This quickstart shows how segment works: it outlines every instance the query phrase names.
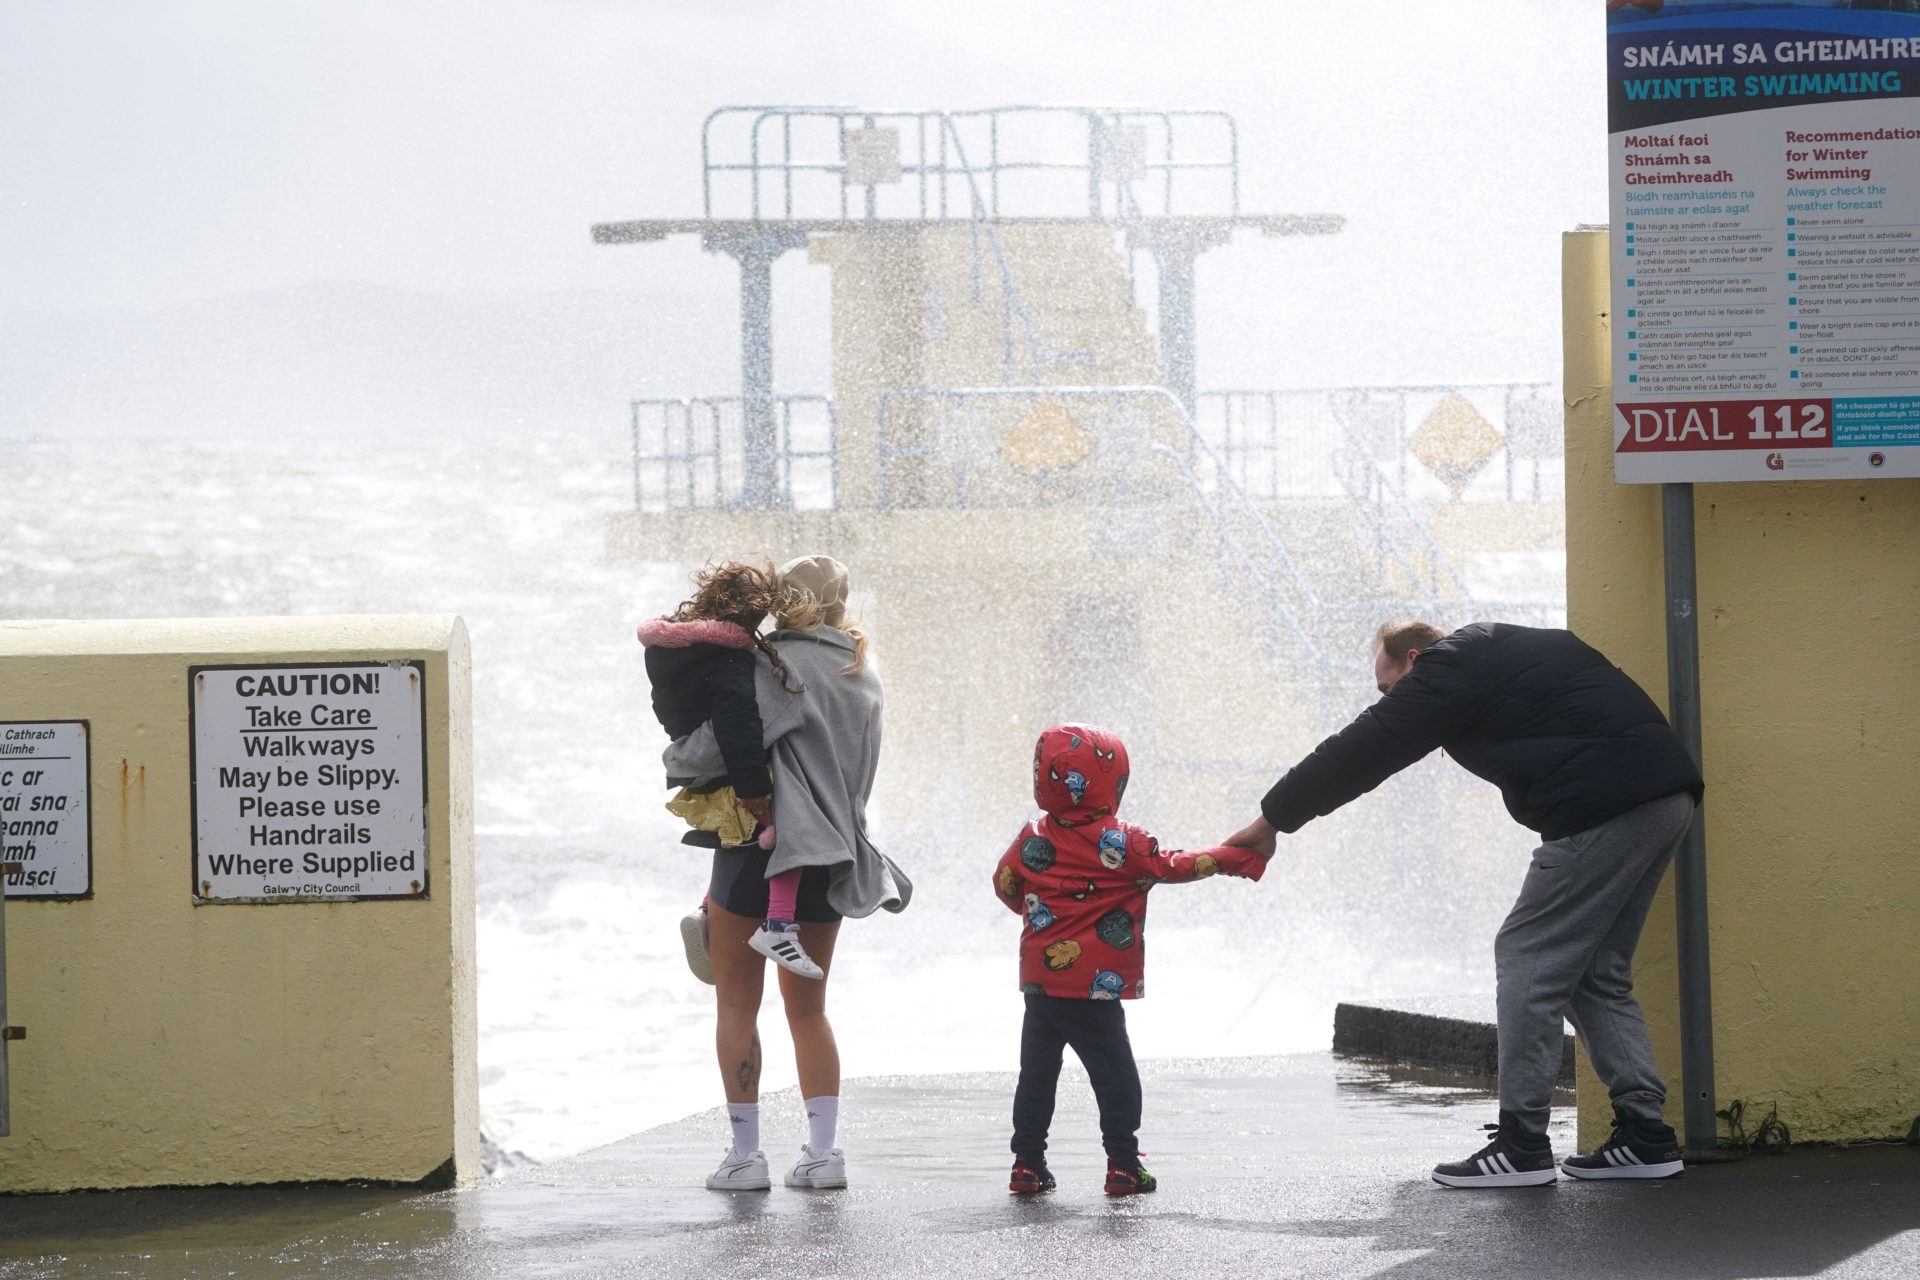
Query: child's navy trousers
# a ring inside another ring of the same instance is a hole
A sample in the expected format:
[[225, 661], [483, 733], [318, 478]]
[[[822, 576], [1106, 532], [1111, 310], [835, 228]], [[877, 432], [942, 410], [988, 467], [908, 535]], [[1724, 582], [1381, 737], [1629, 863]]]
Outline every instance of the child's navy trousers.
[[1036, 1166], [1043, 1166], [1048, 1134], [1055, 1109], [1056, 1089], [1065, 1047], [1071, 1047], [1087, 1072], [1098, 1104], [1104, 1149], [1110, 1158], [1130, 1168], [1138, 1161], [1137, 1131], [1141, 1122], [1142, 1087], [1126, 1029], [1123, 1003], [1028, 993], [1021, 1045], [1021, 1071], [1014, 1099], [1012, 1153]]

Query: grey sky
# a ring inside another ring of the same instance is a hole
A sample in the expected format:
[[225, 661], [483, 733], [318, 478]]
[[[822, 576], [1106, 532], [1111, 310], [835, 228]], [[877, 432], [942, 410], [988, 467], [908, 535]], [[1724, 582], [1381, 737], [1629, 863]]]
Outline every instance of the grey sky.
[[[160, 308], [183, 301], [332, 281], [456, 295], [505, 290], [630, 290], [662, 278], [731, 306], [732, 268], [693, 247], [594, 248], [585, 229], [594, 220], [694, 212], [699, 202], [699, 121], [720, 102], [848, 102], [894, 106], [1096, 101], [1226, 108], [1242, 123], [1245, 206], [1258, 211], [1340, 211], [1351, 220], [1338, 242], [1236, 245], [1203, 266], [1203, 334], [1232, 340], [1203, 351], [1203, 381], [1263, 377], [1263, 351], [1291, 351], [1342, 380], [1553, 374], [1557, 369], [1557, 233], [1606, 212], [1599, 0], [1270, 0], [1266, 3], [1189, 2], [739, 3], [24, 3], [0, 5], [0, 317]], [[790, 260], [781, 288], [815, 288]]]

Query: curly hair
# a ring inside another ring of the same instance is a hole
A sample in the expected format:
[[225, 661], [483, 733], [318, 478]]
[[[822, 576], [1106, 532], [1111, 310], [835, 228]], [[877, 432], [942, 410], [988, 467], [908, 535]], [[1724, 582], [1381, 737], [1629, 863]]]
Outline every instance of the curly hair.
[[679, 605], [670, 617], [675, 621], [714, 620], [734, 623], [747, 630], [757, 648], [768, 658], [783, 688], [794, 694], [805, 690], [789, 683], [787, 667], [758, 629], [780, 601], [783, 594], [770, 563], [756, 564], [730, 560], [717, 564], [710, 563], [694, 575], [695, 594]]
[[711, 620], [732, 622], [753, 633], [765, 621], [779, 595], [776, 579], [771, 567], [736, 561], [709, 563], [694, 575], [695, 594], [678, 605], [671, 617], [673, 621]]

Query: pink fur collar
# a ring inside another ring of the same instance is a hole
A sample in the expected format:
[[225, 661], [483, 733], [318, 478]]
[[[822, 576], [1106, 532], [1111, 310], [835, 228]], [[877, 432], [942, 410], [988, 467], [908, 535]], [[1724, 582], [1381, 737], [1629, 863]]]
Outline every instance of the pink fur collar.
[[754, 647], [754, 639], [746, 629], [735, 623], [715, 620], [676, 621], [660, 618], [641, 623], [637, 629], [638, 642], [647, 647], [682, 648], [698, 644], [708, 644], [733, 649], [746, 650]]

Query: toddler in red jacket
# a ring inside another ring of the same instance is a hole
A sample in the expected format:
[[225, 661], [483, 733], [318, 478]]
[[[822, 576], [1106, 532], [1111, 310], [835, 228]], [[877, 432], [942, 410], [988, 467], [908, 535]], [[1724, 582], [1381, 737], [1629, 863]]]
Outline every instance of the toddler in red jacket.
[[1150, 833], [1114, 818], [1128, 782], [1129, 764], [1125, 745], [1105, 729], [1063, 724], [1047, 729], [1037, 741], [1034, 757], [1034, 797], [1044, 816], [1024, 827], [995, 867], [994, 889], [1001, 902], [1026, 919], [1021, 942], [1020, 982], [1026, 1005], [1021, 1048], [1021, 1072], [1014, 1099], [1012, 1193], [1043, 1193], [1056, 1185], [1044, 1159], [1064, 1047], [1071, 1047], [1083, 1063], [1095, 1092], [1108, 1164], [1105, 1192], [1115, 1196], [1155, 1191], [1156, 1179], [1141, 1165], [1137, 1142], [1143, 1096], [1120, 1002], [1144, 996], [1144, 928], [1148, 893], [1156, 884], [1194, 881], [1220, 872], [1257, 881], [1265, 871], [1265, 859], [1250, 849], [1227, 847], [1165, 853]]

